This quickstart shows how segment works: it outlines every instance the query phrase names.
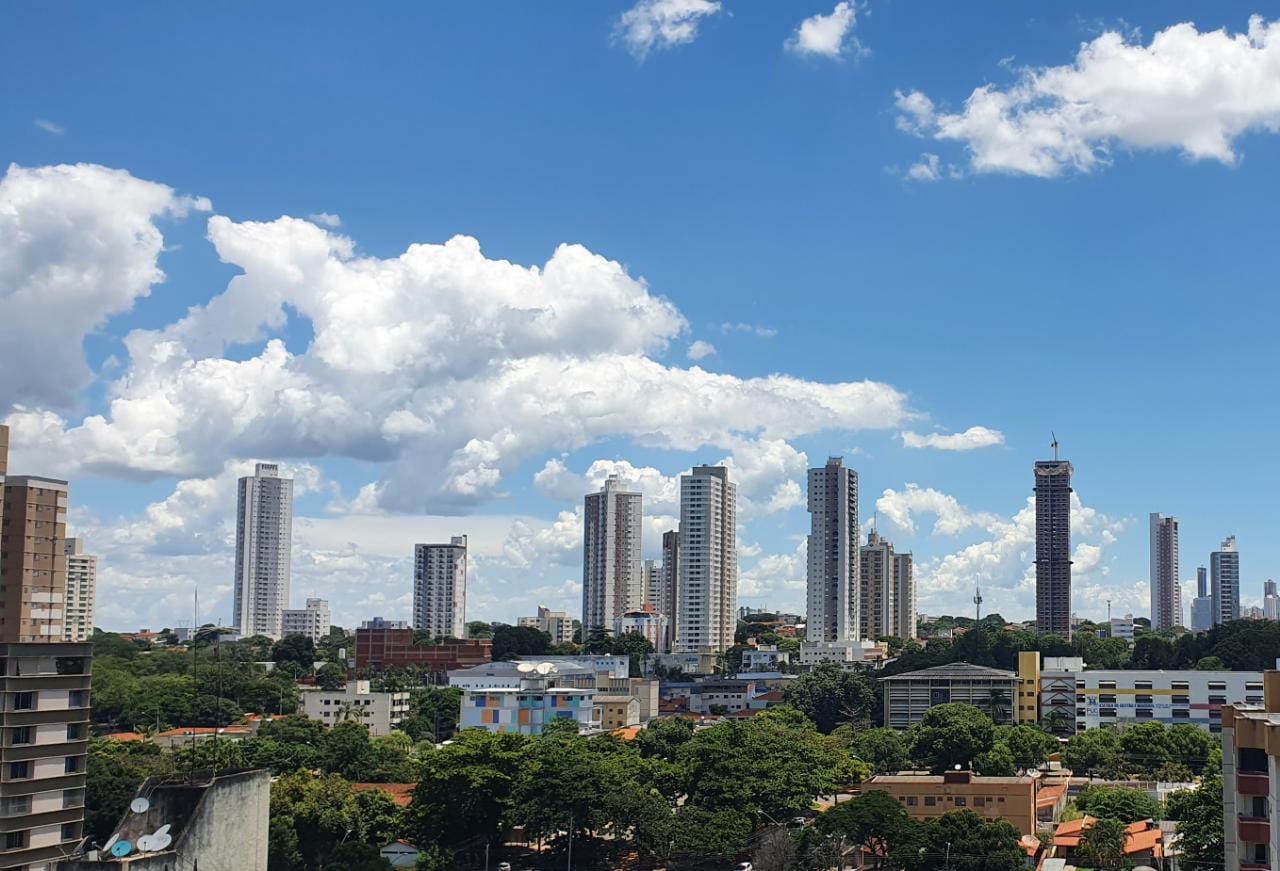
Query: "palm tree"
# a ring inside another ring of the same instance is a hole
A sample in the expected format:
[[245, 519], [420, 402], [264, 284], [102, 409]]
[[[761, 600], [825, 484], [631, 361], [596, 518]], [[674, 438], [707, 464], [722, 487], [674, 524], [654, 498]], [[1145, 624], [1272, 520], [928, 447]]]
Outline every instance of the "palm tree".
[[336, 722], [344, 722], [348, 720], [353, 720], [357, 722], [362, 722], [369, 714], [368, 709], [358, 701], [352, 700], [341, 704], [336, 712]]
[[989, 691], [987, 700], [988, 712], [993, 721], [999, 723], [1004, 722], [1008, 719], [1009, 699], [1008, 691], [1000, 687], [992, 687]]

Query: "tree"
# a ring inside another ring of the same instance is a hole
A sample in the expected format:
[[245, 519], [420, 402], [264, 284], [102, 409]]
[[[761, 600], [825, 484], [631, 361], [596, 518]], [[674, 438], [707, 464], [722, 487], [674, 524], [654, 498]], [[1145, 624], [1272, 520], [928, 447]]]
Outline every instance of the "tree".
[[513, 798], [514, 805], [510, 817], [512, 822], [524, 826], [528, 833], [553, 840], [562, 832], [591, 831], [603, 828], [608, 820], [608, 794], [617, 780], [606, 774], [604, 754], [593, 752], [588, 739], [578, 737], [576, 725], [573, 734], [555, 733], [545, 734], [533, 744]]
[[315, 677], [316, 683], [322, 690], [333, 691], [338, 689], [345, 683], [346, 675], [346, 670], [331, 662], [327, 662], [316, 670]]
[[903, 865], [915, 871], [933, 870], [946, 867], [953, 871], [1022, 871], [1025, 867], [1025, 855], [1020, 845], [1021, 834], [1006, 820], [984, 820], [968, 809], [946, 814], [925, 824], [919, 836], [919, 846], [912, 856], [909, 846], [899, 851], [897, 857]]
[[466, 624], [466, 634], [468, 638], [475, 639], [489, 639], [494, 637], [494, 630], [490, 623], [483, 621], [471, 621]]
[[694, 736], [693, 724], [689, 720], [675, 717], [667, 717], [650, 721], [647, 727], [639, 732], [634, 743], [643, 758], [659, 758], [669, 762], [674, 762], [679, 749]]
[[1207, 777], [1197, 789], [1175, 792], [1168, 798], [1167, 817], [1176, 819], [1182, 854], [1179, 860], [1179, 867], [1191, 871], [1217, 871], [1224, 867], [1224, 847], [1222, 781], [1219, 775]]
[[550, 644], [550, 634], [528, 626], [513, 626], [501, 625], [494, 630], [492, 638], [492, 656], [494, 661], [508, 660], [523, 656], [539, 656], [545, 654]]
[[[281, 846], [287, 852], [297, 852], [303, 868], [318, 869], [325, 867], [325, 859], [342, 843], [352, 840], [358, 843], [364, 841], [365, 833], [355, 792], [350, 783], [335, 774], [317, 778], [304, 771], [280, 777], [271, 785], [270, 814], [272, 821], [288, 821], [297, 839], [285, 839]], [[283, 865], [285, 859], [268, 856], [273, 868]], [[276, 852], [276, 839], [271, 838], [271, 852]]]
[[1131, 667], [1138, 669], [1157, 670], [1174, 668], [1178, 667], [1173, 644], [1169, 639], [1153, 633], [1146, 633], [1136, 639], [1134, 645], [1131, 656]]
[[752, 855], [752, 863], [755, 871], [793, 871], [796, 856], [796, 844], [791, 835], [784, 829], [773, 828], [764, 832]]
[[996, 777], [1011, 777], [1017, 775], [1018, 769], [1014, 756], [1007, 744], [997, 741], [988, 752], [980, 754], [974, 761], [973, 769], [983, 776]]
[[988, 692], [986, 708], [988, 714], [994, 722], [1001, 723], [1008, 722], [1010, 715], [1010, 699], [1008, 691], [1001, 687], [992, 687]]
[[1195, 663], [1195, 670], [1210, 671], [1227, 670], [1225, 664], [1222, 659], [1216, 656], [1205, 656]]
[[1121, 766], [1121, 754], [1119, 733], [1112, 729], [1101, 728], [1082, 731], [1071, 737], [1063, 749], [1063, 758], [1065, 763], [1077, 776], [1115, 773]]
[[311, 638], [300, 634], [294, 634], [286, 636], [272, 645], [270, 653], [271, 661], [275, 662], [277, 666], [287, 664], [295, 665], [299, 671], [311, 671], [315, 657], [315, 647]]
[[736, 809], [711, 809], [687, 805], [678, 808], [674, 814], [673, 839], [676, 851], [704, 859], [719, 858], [730, 860], [739, 855], [745, 850], [752, 825], [750, 818]]
[[1099, 818], [1083, 831], [1079, 844], [1079, 854], [1102, 869], [1117, 867], [1123, 858], [1126, 841], [1125, 824], [1118, 819], [1110, 818]]
[[874, 869], [888, 868], [891, 856], [911, 838], [915, 824], [900, 803], [883, 791], [875, 790], [835, 805], [819, 817], [817, 825], [824, 834], [843, 836], [861, 847], [869, 856]]
[[997, 726], [995, 738], [997, 742], [1007, 745], [1012, 755], [1016, 767], [1023, 769], [1038, 767], [1048, 761], [1049, 756], [1060, 749], [1059, 741], [1042, 730], [1029, 725]]
[[894, 773], [905, 768], [910, 764], [909, 745], [903, 733], [890, 728], [856, 729], [842, 725], [833, 735], [840, 734], [848, 740], [855, 755], [869, 765], [876, 774]]
[[101, 843], [105, 842], [125, 813], [138, 788], [147, 776], [171, 774], [173, 770], [172, 758], [161, 751], [157, 745], [147, 742], [125, 742], [103, 739], [93, 739], [89, 745], [86, 769], [85, 820], [85, 834]]
[[1083, 812], [1100, 819], [1118, 820], [1122, 825], [1142, 820], [1159, 818], [1159, 804], [1145, 790], [1116, 787], [1091, 787], [1084, 790], [1076, 800], [1077, 807]]
[[823, 734], [829, 734], [838, 726], [845, 724], [869, 724], [875, 703], [875, 694], [869, 677], [859, 670], [855, 671], [847, 670], [835, 663], [825, 663], [817, 666], [791, 683], [784, 692], [785, 702], [805, 714]]
[[380, 855], [379, 848], [369, 844], [347, 842], [339, 845], [326, 857], [324, 868], [345, 871], [394, 871], [394, 866]]
[[975, 707], [960, 703], [950, 703], [931, 707], [919, 723], [911, 730], [913, 746], [912, 755], [916, 762], [938, 772], [950, 769], [957, 765], [967, 768], [994, 744], [994, 727], [990, 718]]
[[91, 639], [94, 649], [94, 657], [114, 656], [124, 660], [133, 660], [143, 648], [133, 641], [126, 639], [115, 633], [110, 633], [95, 629]]
[[243, 716], [243, 712], [237, 704], [231, 700], [209, 695], [201, 695], [196, 698], [186, 725], [201, 727], [224, 727], [237, 721]]
[[369, 771], [372, 760], [372, 750], [367, 729], [362, 723], [349, 721], [339, 722], [325, 734], [318, 751], [318, 760], [325, 771], [338, 774], [350, 780], [357, 781], [364, 780]]

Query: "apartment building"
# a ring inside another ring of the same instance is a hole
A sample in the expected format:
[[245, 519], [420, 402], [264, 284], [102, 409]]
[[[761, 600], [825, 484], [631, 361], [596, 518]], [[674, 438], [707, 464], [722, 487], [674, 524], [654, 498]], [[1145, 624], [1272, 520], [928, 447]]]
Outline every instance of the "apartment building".
[[1280, 866], [1280, 671], [1268, 670], [1263, 675], [1263, 700], [1261, 704], [1230, 704], [1222, 709], [1221, 732], [1222, 739], [1224, 867], [1244, 871], [1262, 871]]
[[89, 641], [93, 635], [97, 565], [97, 557], [84, 552], [82, 538], [65, 538], [64, 551], [66, 558], [66, 580], [63, 640], [67, 642], [80, 642]]
[[1040, 719], [1054, 734], [1069, 735], [1086, 729], [1153, 721], [1168, 725], [1191, 724], [1215, 733], [1221, 730], [1222, 709], [1229, 704], [1261, 704], [1263, 700], [1263, 676], [1261, 672], [1180, 670], [1085, 670], [1081, 659], [1073, 657], [1046, 657], [1040, 675]]
[[452, 536], [448, 544], [415, 544], [415, 557], [413, 623], [415, 629], [424, 630], [433, 636], [460, 639], [466, 638], [465, 611], [467, 564], [467, 535]]
[[[808, 469], [807, 508], [810, 515], [811, 529], [808, 537], [806, 575], [807, 609], [806, 639], [812, 642], [837, 642], [877, 636], [865, 633], [867, 625], [882, 617], [887, 622], [890, 604], [860, 594], [860, 563], [857, 472], [846, 467], [841, 457], [831, 457], [824, 467]], [[869, 608], [876, 609], [874, 615], [861, 615], [860, 606], [865, 597]], [[892, 592], [892, 582], [886, 586], [873, 584], [871, 589]]]
[[642, 493], [622, 490], [619, 477], [610, 475], [600, 491], [584, 497], [582, 624], [584, 635], [597, 628], [612, 630], [614, 622], [626, 612], [640, 609], [645, 601], [645, 584], [641, 545], [642, 515]]
[[862, 786], [862, 792], [883, 791], [899, 801], [912, 819], [929, 820], [959, 810], [969, 810], [988, 820], [1004, 819], [1025, 835], [1035, 835], [1037, 821], [1036, 780], [1030, 776], [1007, 777], [983, 777], [968, 771], [949, 771], [941, 775], [877, 775]]
[[543, 606], [538, 606], [535, 617], [522, 617], [518, 619], [518, 626], [531, 627], [548, 634], [552, 644], [572, 643], [574, 634], [574, 620], [564, 611], [553, 611]]
[[679, 622], [679, 534], [677, 530], [668, 530], [662, 534], [662, 554], [659, 585], [656, 591], [652, 593], [653, 599], [659, 613], [667, 617], [670, 635], [667, 646], [657, 652], [667, 653], [674, 649]]
[[0, 745], [0, 869], [51, 870], [83, 837], [86, 769], [90, 719], [90, 685], [92, 645], [59, 643], [0, 644], [0, 729], [3, 735]]
[[678, 623], [674, 648], [677, 652], [722, 652], [732, 646], [736, 627], [738, 571], [736, 543], [736, 485], [730, 481], [728, 468], [722, 466], [697, 466], [681, 478], [681, 511], [679, 557]]
[[1165, 631], [1182, 625], [1181, 605], [1178, 593], [1179, 575], [1179, 525], [1176, 517], [1165, 517], [1158, 513], [1150, 513], [1149, 519], [1151, 624], [1154, 631]]
[[288, 605], [291, 574], [291, 556], [293, 479], [280, 476], [278, 464], [256, 462], [254, 474], [238, 479], [236, 547], [233, 618], [236, 629], [244, 636], [261, 635], [275, 639], [280, 639], [282, 614]]
[[14, 643], [63, 641], [64, 632], [67, 559], [64, 548], [68, 499], [67, 481], [35, 476], [6, 476], [3, 492], [3, 524], [0, 528], [0, 641]]
[[1209, 570], [1212, 605], [1212, 620], [1214, 625], [1229, 622], [1240, 618], [1240, 555], [1237, 547], [1236, 536], [1232, 535], [1223, 540], [1219, 550], [1211, 553]]
[[366, 725], [371, 736], [386, 735], [409, 714], [410, 702], [410, 692], [376, 692], [371, 689], [371, 684], [368, 680], [349, 681], [341, 690], [304, 690], [302, 694], [303, 711], [309, 719], [317, 720], [330, 727], [345, 721], [352, 721]]
[[613, 624], [614, 637], [619, 637], [629, 634], [638, 634], [645, 638], [652, 644], [655, 651], [661, 651], [669, 646], [670, 627], [667, 617], [657, 612], [651, 604], [641, 609], [624, 613]]
[[507, 686], [473, 690], [463, 688], [458, 729], [481, 728], [497, 733], [541, 734], [545, 726], [556, 720], [568, 719], [576, 723], [580, 732], [590, 731], [594, 728], [595, 687], [575, 687], [555, 686], [554, 670], [541, 675], [535, 670], [522, 673], [515, 688]]
[[[930, 708], [936, 705], [959, 702], [972, 705], [988, 713], [996, 723], [1013, 723], [1019, 678], [1015, 672], [958, 662], [880, 678], [884, 699], [885, 725], [895, 729], [904, 730], [916, 725]], [[1031, 813], [1034, 818], [1034, 802]]]
[[331, 614], [328, 601], [324, 599], [308, 598], [303, 609], [287, 609], [282, 612], [282, 635], [303, 635], [317, 644], [329, 634], [331, 626]]

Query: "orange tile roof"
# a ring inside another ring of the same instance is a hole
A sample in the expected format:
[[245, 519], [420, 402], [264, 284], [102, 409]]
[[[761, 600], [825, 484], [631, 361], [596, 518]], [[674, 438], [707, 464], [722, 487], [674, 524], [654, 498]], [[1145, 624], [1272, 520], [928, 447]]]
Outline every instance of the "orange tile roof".
[[111, 733], [105, 737], [110, 740], [129, 742], [138, 741], [145, 741], [145, 736], [137, 732], [130, 731], [124, 732]]
[[[1163, 832], [1149, 819], [1128, 824], [1124, 829], [1126, 837], [1124, 852], [1127, 855], [1150, 853], [1157, 858], [1163, 856]], [[1054, 847], [1076, 848], [1079, 846], [1083, 832], [1093, 825], [1096, 819], [1087, 815], [1080, 819], [1064, 822], [1057, 827], [1053, 840]]]
[[377, 790], [388, 794], [396, 805], [403, 807], [410, 804], [415, 784], [411, 783], [352, 783], [353, 788], [360, 792]]
[[216, 727], [181, 727], [156, 733], [153, 737], [188, 737], [202, 735], [212, 735], [216, 734], [227, 735], [249, 735], [252, 731], [248, 726], [238, 725], [234, 725], [220, 728]]
[[638, 726], [616, 728], [610, 733], [614, 736], [626, 741], [634, 741], [642, 728]]

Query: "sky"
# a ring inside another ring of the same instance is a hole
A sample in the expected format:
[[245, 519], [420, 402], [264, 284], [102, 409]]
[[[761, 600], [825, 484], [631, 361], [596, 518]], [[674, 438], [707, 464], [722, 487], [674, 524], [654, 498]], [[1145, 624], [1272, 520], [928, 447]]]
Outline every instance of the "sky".
[[514, 621], [539, 606], [580, 611], [582, 498], [612, 472], [645, 494], [644, 552], [653, 558], [678, 512], [678, 475], [694, 464], [728, 461], [739, 487], [740, 604], [803, 612], [806, 469], [839, 455], [858, 472], [862, 521], [914, 556], [922, 612], [970, 613], [974, 585], [982, 584], [985, 610], [1023, 619], [1034, 615], [1032, 462], [1050, 457], [1052, 433], [1074, 467], [1074, 609], [1081, 617], [1148, 613], [1148, 512], [1179, 517], [1183, 583], [1228, 534], [1238, 536], [1245, 604], [1280, 570], [1274, 492], [1278, 476], [1274, 199], [1280, 163], [1280, 23], [1238, 4], [972, 4], [953, 17], [895, 1], [752, 4], [706, 0], [574, 4], [176, 5], [11, 4], [0, 49], [0, 418], [12, 428], [10, 472], [70, 479], [72, 529], [100, 559], [97, 624], [115, 630], [190, 624], [198, 585], [201, 621], [231, 618], [236, 480], [258, 461], [279, 461], [296, 479], [292, 601], [328, 597], [338, 623], [410, 616], [413, 543], [470, 536], [467, 619]]

